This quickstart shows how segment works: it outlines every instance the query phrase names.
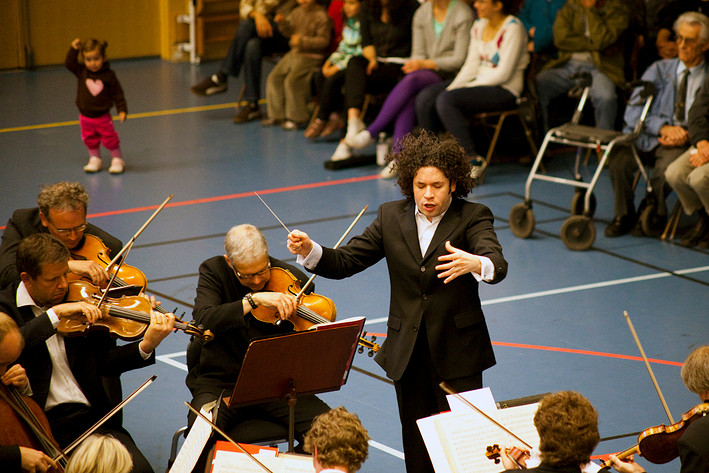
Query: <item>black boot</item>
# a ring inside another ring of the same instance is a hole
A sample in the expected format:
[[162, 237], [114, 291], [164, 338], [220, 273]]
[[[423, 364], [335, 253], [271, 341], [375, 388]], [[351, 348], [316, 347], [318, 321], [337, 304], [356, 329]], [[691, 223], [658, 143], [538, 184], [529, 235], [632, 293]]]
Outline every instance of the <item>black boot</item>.
[[694, 247], [709, 231], [709, 216], [703, 208], [702, 208], [697, 211], [698, 217], [697, 221], [693, 227], [683, 236], [680, 242], [681, 245], [687, 247]]

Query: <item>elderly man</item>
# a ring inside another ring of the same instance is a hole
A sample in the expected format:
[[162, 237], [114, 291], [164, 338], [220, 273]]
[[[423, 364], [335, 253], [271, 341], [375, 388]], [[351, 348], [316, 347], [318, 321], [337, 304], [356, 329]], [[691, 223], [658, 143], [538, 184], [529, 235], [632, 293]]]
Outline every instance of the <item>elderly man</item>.
[[[664, 170], [690, 147], [690, 135], [688, 127], [688, 113], [705, 79], [708, 68], [704, 55], [709, 47], [709, 18], [698, 12], [689, 12], [680, 16], [675, 23], [679, 56], [673, 59], [660, 60], [653, 63], [643, 75], [642, 79], [653, 83], [657, 89], [653, 105], [645, 121], [643, 132], [635, 144], [643, 160], [653, 164], [651, 182], [657, 203], [657, 219], [652, 225], [657, 228], [662, 227], [667, 217], [665, 197], [668, 190]], [[613, 222], [605, 229], [606, 236], [613, 237], [624, 235], [632, 230], [634, 234], [643, 235], [639, 225], [633, 230], [637, 219], [634, 204], [633, 181], [638, 168], [629, 148], [619, 148], [609, 159], [609, 170], [615, 198]], [[639, 119], [643, 106], [636, 90], [625, 113], [625, 132], [630, 133]]]

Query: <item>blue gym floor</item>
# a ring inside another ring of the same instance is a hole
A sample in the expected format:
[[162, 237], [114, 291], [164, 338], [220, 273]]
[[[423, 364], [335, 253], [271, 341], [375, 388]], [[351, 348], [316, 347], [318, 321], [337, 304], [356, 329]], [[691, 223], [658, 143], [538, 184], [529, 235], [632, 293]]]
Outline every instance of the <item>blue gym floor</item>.
[[[175, 197], [136, 241], [127, 261], [147, 274], [149, 292], [156, 295], [166, 307], [189, 320], [201, 261], [223, 252], [223, 235], [234, 224], [251, 223], [263, 229], [274, 257], [293, 261], [285, 246], [286, 232], [256, 197], [257, 191], [289, 228], [301, 228], [322, 244], [333, 245], [365, 204], [370, 207], [352, 232], [361, 232], [372, 220], [379, 204], [401, 197], [393, 181], [379, 179], [376, 165], [333, 171], [322, 166], [334, 150], [335, 143], [310, 143], [298, 132], [263, 127], [257, 122], [235, 126], [231, 120], [242, 82], [232, 78], [227, 93], [208, 98], [193, 96], [188, 87], [217, 68], [215, 62], [194, 66], [151, 59], [113, 63], [129, 103], [129, 120], [116, 124], [127, 166], [124, 175], [86, 174], [81, 170], [87, 159], [78, 129], [74, 77], [62, 68], [0, 73], [0, 153], [2, 163], [0, 225], [4, 225], [14, 209], [35, 206], [40, 185], [66, 179], [83, 183], [91, 194], [88, 220], [127, 242], [168, 194]], [[532, 189], [537, 227], [529, 240], [515, 237], [507, 224], [510, 207], [522, 201], [529, 165], [494, 160], [483, 184], [469, 197], [490, 207], [496, 216], [496, 229], [510, 267], [507, 279], [498, 285], [481, 287], [481, 296], [498, 363], [483, 375], [497, 401], [560, 390], [577, 390], [589, 398], [599, 412], [601, 437], [608, 438], [633, 433], [668, 421], [622, 313], [629, 312], [675, 421], [700, 401], [683, 386], [679, 373], [682, 361], [693, 348], [709, 342], [709, 252], [681, 247], [678, 242], [636, 237], [605, 238], [603, 230], [612, 217], [612, 200], [607, 174], [602, 175], [595, 192], [598, 203], [594, 221], [598, 235], [590, 251], [570, 252], [560, 239], [560, 228], [568, 214], [573, 188], [536, 181]], [[125, 409], [125, 424], [157, 471], [165, 471], [173, 432], [186, 423], [185, 401], [191, 400], [183, 379], [187, 335], [175, 332], [158, 349], [159, 361], [152, 367], [127, 373], [122, 377], [126, 394], [155, 373], [158, 380]], [[343, 405], [360, 416], [374, 442], [362, 472], [404, 472], [394, 388], [371, 358], [359, 354], [345, 387], [321, 396], [332, 406]], [[386, 266], [382, 263], [343, 282], [316, 278], [316, 292], [334, 300], [340, 318], [366, 315], [368, 332], [384, 334], [389, 295]], [[601, 441], [596, 455], [621, 450], [637, 443], [633, 437]], [[569, 176], [572, 162], [560, 154], [546, 164], [548, 172]], [[662, 466], [641, 463], [659, 473], [679, 470], [678, 460]], [[595, 168], [594, 157], [585, 172], [588, 178]], [[680, 230], [694, 223], [684, 216]]]

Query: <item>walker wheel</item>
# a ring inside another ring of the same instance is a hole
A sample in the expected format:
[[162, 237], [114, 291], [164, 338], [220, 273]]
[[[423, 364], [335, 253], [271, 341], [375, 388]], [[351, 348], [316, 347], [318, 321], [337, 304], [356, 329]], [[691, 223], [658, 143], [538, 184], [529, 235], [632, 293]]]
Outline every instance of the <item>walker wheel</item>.
[[[570, 211], [572, 215], [584, 215], [584, 205], [585, 191], [581, 189], [577, 189], [574, 194], [572, 198], [570, 207]], [[596, 200], [595, 195], [591, 192], [590, 203], [590, 213], [589, 217], [593, 217], [595, 213], [596, 207]]]
[[595, 240], [596, 234], [596, 230], [591, 218], [581, 215], [574, 215], [567, 219], [562, 226], [561, 231], [561, 236], [562, 240], [567, 247], [572, 250], [579, 251], [589, 249]]
[[655, 205], [650, 204], [643, 209], [640, 215], [639, 219], [643, 233], [648, 236], [653, 237], [659, 237], [664, 231], [666, 219], [660, 218], [657, 214], [657, 209]]
[[520, 238], [528, 238], [533, 232], [535, 225], [535, 218], [532, 209], [525, 203], [518, 203], [512, 207], [509, 216], [509, 221], [510, 227], [514, 235]]

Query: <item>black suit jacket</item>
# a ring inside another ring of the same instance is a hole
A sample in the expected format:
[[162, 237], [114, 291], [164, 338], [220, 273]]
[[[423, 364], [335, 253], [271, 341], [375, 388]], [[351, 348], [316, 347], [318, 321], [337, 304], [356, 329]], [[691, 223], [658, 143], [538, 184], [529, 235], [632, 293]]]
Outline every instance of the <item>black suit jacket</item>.
[[[3, 233], [0, 248], [0, 288], [6, 287], [13, 282], [19, 280], [19, 276], [16, 266], [16, 258], [17, 248], [23, 238], [36, 233], [48, 233], [47, 229], [42, 224], [37, 207], [28, 209], [17, 209], [9, 220]], [[86, 233], [99, 237], [110, 250], [112, 255], [116, 255], [122, 248], [121, 241], [92, 224], [87, 223]]]
[[[193, 316], [195, 323], [213, 332], [215, 339], [202, 345], [198, 340], [190, 342], [187, 352], [188, 375], [185, 382], [194, 396], [201, 391], [208, 391], [219, 394], [222, 389], [231, 390], [236, 382], [242, 362], [251, 340], [262, 337], [281, 335], [290, 331], [289, 327], [280, 327], [259, 321], [250, 313], [243, 315], [243, 297], [252, 290], [241, 284], [223, 256], [215, 256], [203, 262], [199, 269], [199, 278]], [[300, 281], [301, 287], [307, 280], [306, 275], [300, 270], [291, 265], [270, 257], [271, 266], [287, 269]]]
[[679, 439], [678, 444], [679, 455], [681, 462], [681, 473], [704, 473], [709, 472], [709, 417], [705, 416], [693, 421]]
[[[139, 340], [119, 347], [107, 332], [92, 331], [87, 336], [64, 337], [69, 366], [82, 391], [89, 401], [94, 411], [102, 415], [108, 412], [113, 406], [109, 400], [102, 383], [102, 376], [108, 377], [117, 376], [123, 372], [153, 364], [155, 360], [154, 353], [145, 361], [140, 354], [138, 348]], [[32, 397], [43, 409], [46, 404], [52, 371], [51, 359], [45, 341], [56, 333], [47, 313], [35, 317], [30, 307], [16, 308], [16, 293], [20, 282], [15, 282], [0, 292], [0, 310], [11, 316], [18, 325], [25, 341], [25, 346], [17, 362], [24, 367], [29, 378], [33, 393]]]
[[448, 253], [444, 242], [449, 241], [455, 247], [474, 254], [489, 257], [495, 268], [493, 283], [499, 282], [506, 276], [507, 265], [493, 227], [494, 217], [486, 206], [454, 198], [448, 210], [439, 224], [425, 255], [421, 255], [414, 212], [415, 204], [407, 199], [380, 205], [376, 219], [360, 236], [355, 237], [346, 245], [335, 250], [324, 248], [322, 257], [313, 272], [329, 278], [343, 278], [355, 274], [386, 257], [391, 287], [387, 338], [375, 359], [392, 380], [400, 379], [410, 359], [419, 330], [425, 324], [433, 364], [441, 378], [450, 379], [476, 374], [495, 364], [495, 360], [478, 293], [478, 283], [471, 274], [459, 277], [446, 285], [437, 276], [438, 257]]

